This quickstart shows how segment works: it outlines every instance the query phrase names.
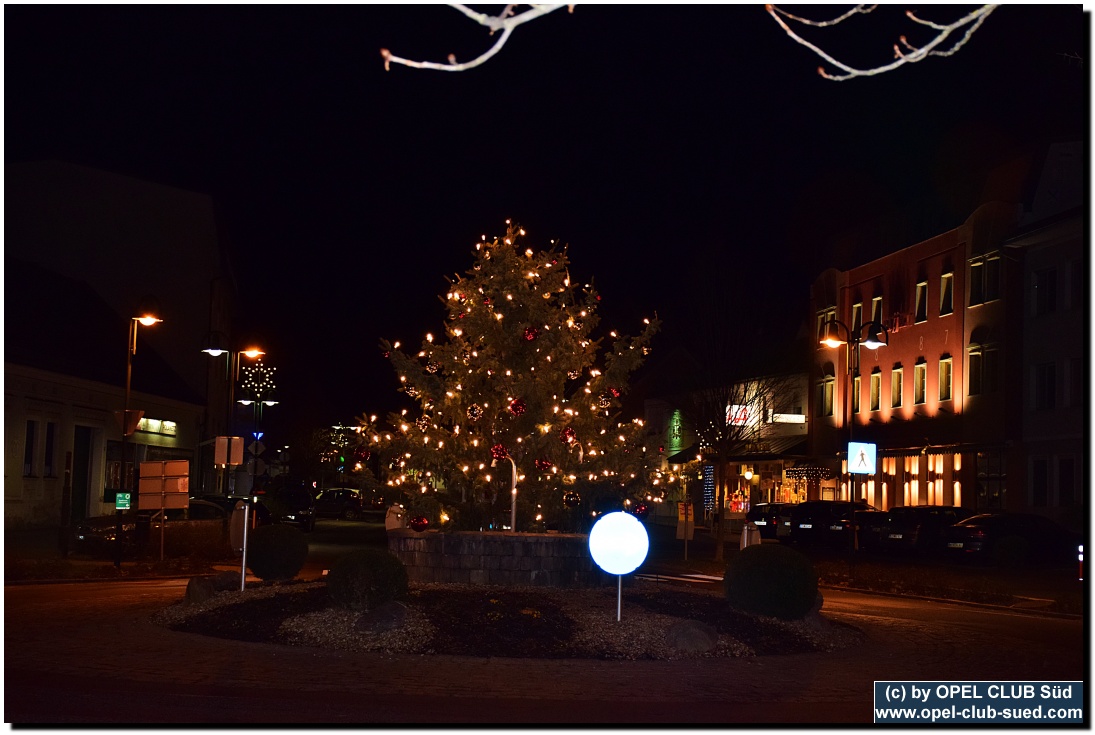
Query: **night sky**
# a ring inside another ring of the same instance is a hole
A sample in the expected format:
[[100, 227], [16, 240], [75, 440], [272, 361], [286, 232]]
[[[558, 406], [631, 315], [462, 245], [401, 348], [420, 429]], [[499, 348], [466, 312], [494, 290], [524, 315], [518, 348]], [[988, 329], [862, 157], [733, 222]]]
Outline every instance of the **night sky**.
[[[755, 332], [789, 334], [806, 315], [809, 284], [826, 267], [850, 267], [962, 223], [972, 210], [988, 169], [1039, 141], [1087, 139], [1089, 18], [1080, 6], [1001, 6], [955, 57], [930, 59], [874, 78], [829, 83], [816, 74], [821, 60], [791, 41], [759, 6], [574, 6], [520, 27], [493, 61], [461, 74], [383, 67], [378, 49], [421, 60], [469, 59], [492, 43], [485, 30], [445, 6], [5, 6], [5, 10], [5, 161], [64, 160], [212, 195], [242, 291], [241, 331], [261, 337], [277, 370], [282, 405], [268, 414], [270, 424], [323, 426], [394, 405], [395, 378], [376, 346], [381, 337], [413, 344], [441, 325], [444, 277], [471, 267], [471, 247], [481, 234], [501, 235], [509, 217], [528, 229], [532, 246], [568, 242], [573, 275], [594, 281], [604, 300], [604, 324], [635, 334], [642, 318], [658, 312], [666, 340], [687, 341], [699, 292], [707, 293]], [[883, 8], [836, 31], [815, 31], [810, 38], [854, 64], [888, 63], [896, 36], [916, 30], [895, 8]], [[833, 237], [858, 222], [913, 211], [908, 238], [852, 247], [832, 246]], [[923, 17], [950, 21], [959, 11], [928, 4]], [[814, 5], [799, 10], [818, 19], [842, 12]]]

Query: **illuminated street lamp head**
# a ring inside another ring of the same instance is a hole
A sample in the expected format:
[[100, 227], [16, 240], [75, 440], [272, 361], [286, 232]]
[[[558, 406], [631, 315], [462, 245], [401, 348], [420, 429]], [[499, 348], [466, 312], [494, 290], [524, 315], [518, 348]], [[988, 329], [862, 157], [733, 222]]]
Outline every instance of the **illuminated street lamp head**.
[[826, 325], [824, 335], [820, 342], [821, 344], [830, 348], [836, 348], [846, 344], [847, 341], [840, 336], [838, 325], [835, 321], [829, 321]]
[[228, 341], [226, 336], [219, 332], [211, 332], [206, 339], [206, 346], [201, 350], [213, 357], [218, 357], [228, 352]]
[[868, 335], [862, 344], [869, 349], [876, 350], [881, 347], [888, 345], [888, 336], [884, 326], [876, 322], [871, 322], [868, 329]]
[[255, 347], [252, 347], [245, 350], [242, 350], [240, 354], [252, 359], [265, 355], [265, 352], [260, 349]]
[[151, 314], [146, 314], [139, 317], [135, 317], [136, 321], [137, 321], [144, 326], [150, 326], [163, 321]]

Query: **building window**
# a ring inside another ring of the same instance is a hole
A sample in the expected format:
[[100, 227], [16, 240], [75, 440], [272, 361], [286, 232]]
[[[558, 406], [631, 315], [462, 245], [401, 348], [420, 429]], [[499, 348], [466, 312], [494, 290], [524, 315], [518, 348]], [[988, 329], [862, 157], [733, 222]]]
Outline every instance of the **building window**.
[[836, 316], [836, 312], [835, 308], [829, 308], [818, 312], [817, 317], [817, 341], [820, 348], [820, 341], [825, 337], [826, 324], [830, 321], [835, 320]]
[[969, 352], [969, 395], [980, 395], [996, 392], [998, 384], [998, 368], [999, 360], [998, 349], [976, 349]]
[[820, 416], [832, 416], [834, 402], [833, 398], [834, 380], [832, 376], [826, 376], [818, 385], [818, 411]]
[[913, 386], [913, 400], [916, 405], [924, 404], [926, 401], [926, 362], [922, 358], [918, 363], [914, 365]]
[[941, 316], [953, 313], [953, 273], [944, 273], [941, 278], [941, 292], [939, 313]]
[[970, 296], [969, 305], [973, 306], [999, 299], [1000, 259], [996, 257], [970, 264], [970, 271], [969, 292]]
[[46, 429], [44, 447], [44, 476], [52, 478], [57, 477], [56, 469], [56, 453], [55, 446], [56, 442], [57, 424], [54, 422], [46, 422]]
[[852, 309], [852, 314], [851, 327], [854, 332], [858, 332], [862, 325], [862, 316], [863, 306], [862, 302], [853, 304]]
[[851, 397], [852, 405], [852, 413], [860, 413], [860, 407], [861, 376], [857, 375], [853, 377], [852, 384], [852, 393]]
[[882, 323], [883, 317], [882, 306], [883, 308], [882, 300], [882, 296], [872, 298], [872, 314], [871, 318], [873, 322]]
[[978, 506], [983, 503], [985, 507], [1001, 507], [1006, 489], [1006, 461], [1005, 454], [1001, 451], [988, 451], [986, 452], [978, 452], [976, 456], [976, 474], [979, 499]]
[[1051, 362], [1034, 365], [1034, 402], [1033, 409], [1038, 410], [1047, 410], [1055, 408], [1056, 386], [1056, 364]]
[[1030, 500], [1032, 505], [1036, 507], [1044, 507], [1048, 505], [1049, 485], [1049, 461], [1043, 458], [1032, 459], [1031, 496]]
[[1080, 496], [1076, 493], [1075, 472], [1075, 461], [1073, 457], [1062, 457], [1058, 459], [1058, 505], [1066, 507], [1079, 504]]
[[891, 389], [891, 407], [896, 408], [902, 406], [903, 371], [901, 367], [896, 367], [892, 370]]
[[23, 477], [30, 477], [35, 476], [35, 459], [36, 451], [37, 421], [27, 419], [26, 423], [24, 452]]
[[953, 362], [950, 357], [940, 358], [939, 367], [939, 381], [938, 385], [939, 391], [939, 400], [944, 401], [951, 400], [952, 396], [952, 386]]
[[1051, 268], [1036, 271], [1033, 275], [1034, 281], [1033, 286], [1034, 290], [1033, 299], [1035, 317], [1053, 313], [1056, 309], [1056, 270]]
[[881, 380], [881, 371], [877, 369], [871, 374], [870, 385], [870, 407], [871, 411], [880, 411]]
[[921, 282], [916, 285], [915, 323], [919, 323], [927, 320], [927, 282]]

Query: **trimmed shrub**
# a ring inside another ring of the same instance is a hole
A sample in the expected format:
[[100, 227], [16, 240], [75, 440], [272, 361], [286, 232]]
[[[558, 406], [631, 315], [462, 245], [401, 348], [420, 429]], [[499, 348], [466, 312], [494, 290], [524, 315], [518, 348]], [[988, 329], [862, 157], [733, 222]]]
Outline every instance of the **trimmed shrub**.
[[402, 562], [393, 554], [386, 550], [369, 548], [352, 552], [336, 562], [327, 577], [328, 592], [335, 605], [357, 612], [364, 612], [405, 595], [408, 589], [408, 575]]
[[788, 620], [801, 619], [812, 609], [818, 593], [818, 577], [809, 558], [795, 550], [779, 544], [762, 544], [747, 547], [736, 553], [728, 564], [724, 579], [726, 597], [731, 606], [741, 611]]
[[291, 526], [276, 524], [259, 527], [249, 532], [247, 548], [247, 566], [253, 574], [265, 581], [283, 581], [292, 580], [302, 569], [308, 554], [308, 542], [301, 531]]

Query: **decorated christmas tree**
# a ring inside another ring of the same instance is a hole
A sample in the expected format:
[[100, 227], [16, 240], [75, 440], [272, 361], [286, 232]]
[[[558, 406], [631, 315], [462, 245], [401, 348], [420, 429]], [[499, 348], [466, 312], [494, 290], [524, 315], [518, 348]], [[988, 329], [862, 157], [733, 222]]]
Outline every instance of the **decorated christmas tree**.
[[656, 319], [644, 319], [638, 337], [598, 332], [600, 297], [590, 283], [580, 286], [572, 281], [565, 247], [536, 250], [523, 244], [524, 230], [510, 225], [505, 238], [476, 243], [473, 268], [451, 280], [442, 300], [448, 310], [443, 327], [425, 335], [418, 351], [401, 351], [399, 343], [381, 343], [414, 407], [388, 417], [387, 427], [378, 424], [375, 416], [359, 418], [361, 446], [381, 456], [382, 478], [407, 507], [409, 516], [423, 516], [432, 523], [467, 529], [586, 530], [594, 512], [643, 503], [656, 488], [649, 483], [649, 473], [656, 469], [656, 445], [639, 418], [624, 419], [620, 412], [631, 374], [641, 365], [659, 325]]

